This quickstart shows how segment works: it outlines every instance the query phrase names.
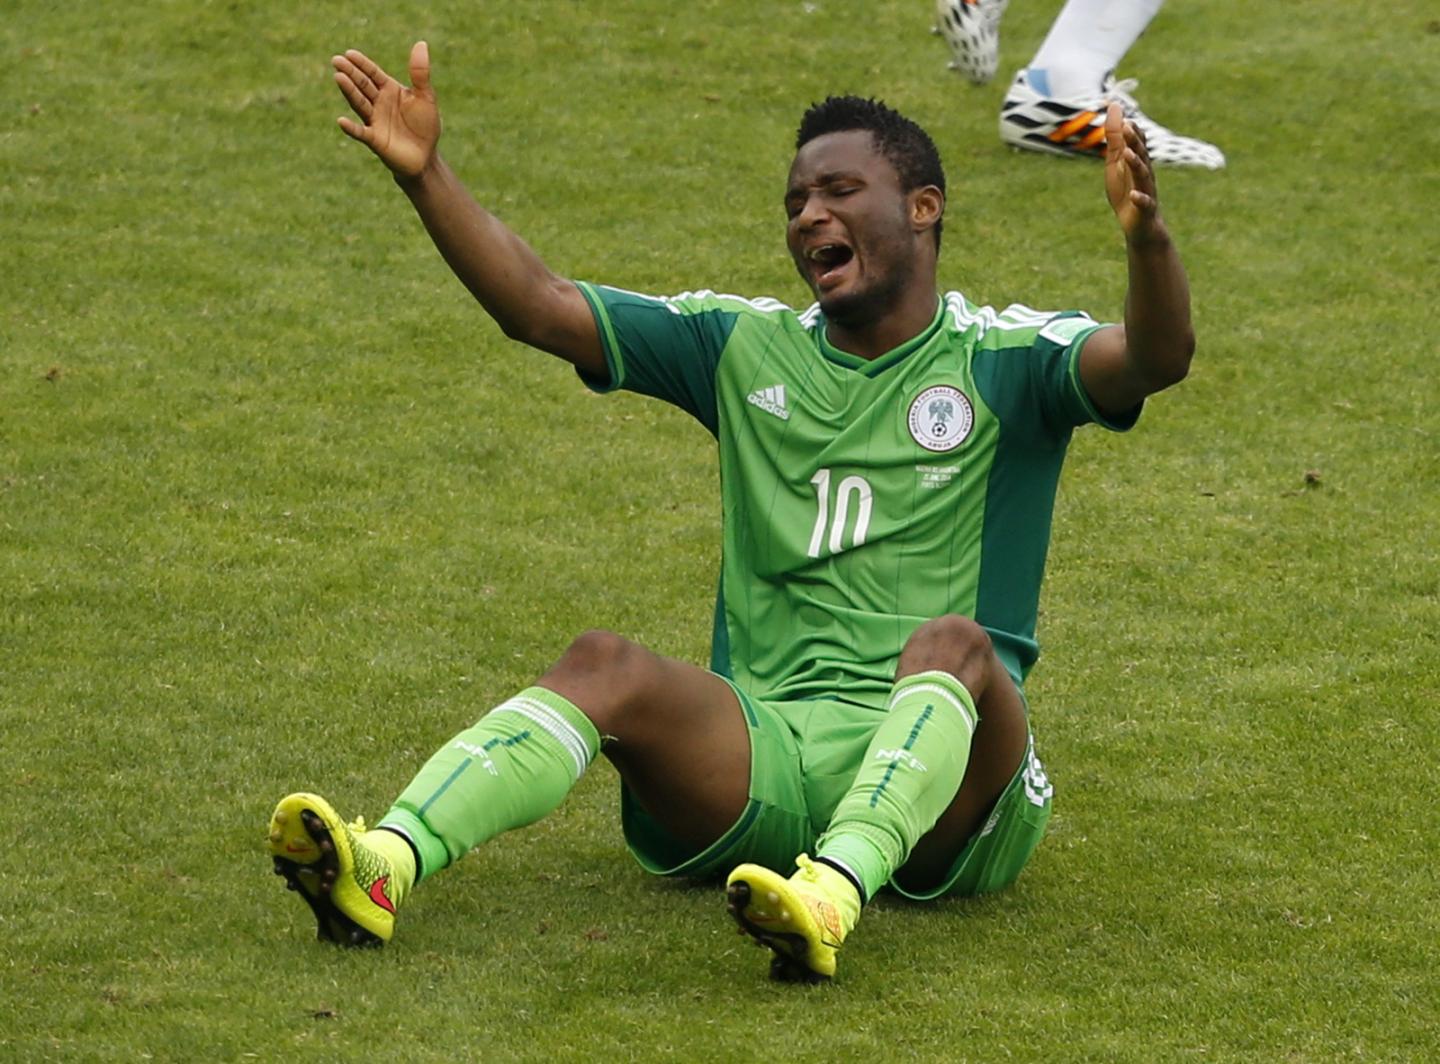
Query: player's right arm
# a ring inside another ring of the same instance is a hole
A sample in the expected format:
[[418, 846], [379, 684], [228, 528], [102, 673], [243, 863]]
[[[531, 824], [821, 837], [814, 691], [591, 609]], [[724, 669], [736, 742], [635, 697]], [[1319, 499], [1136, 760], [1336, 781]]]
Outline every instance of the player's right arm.
[[608, 372], [599, 333], [588, 303], [574, 283], [554, 273], [521, 238], [477, 203], [437, 151], [441, 122], [431, 79], [427, 43], [417, 42], [409, 57], [410, 87], [403, 86], [357, 49], [332, 58], [336, 83], [360, 121], [343, 116], [338, 123], [348, 136], [366, 145], [385, 163], [409, 198], [448, 265], [509, 337], [559, 356], [599, 381], [608, 378]]

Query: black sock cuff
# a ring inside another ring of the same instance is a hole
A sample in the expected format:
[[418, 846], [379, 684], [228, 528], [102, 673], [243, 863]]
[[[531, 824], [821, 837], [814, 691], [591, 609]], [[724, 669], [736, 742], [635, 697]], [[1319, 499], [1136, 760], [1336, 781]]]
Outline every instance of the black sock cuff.
[[824, 857], [817, 857], [815, 862], [823, 864], [837, 871], [849, 882], [855, 887], [860, 898], [862, 908], [869, 900], [865, 889], [851, 870], [840, 864]]

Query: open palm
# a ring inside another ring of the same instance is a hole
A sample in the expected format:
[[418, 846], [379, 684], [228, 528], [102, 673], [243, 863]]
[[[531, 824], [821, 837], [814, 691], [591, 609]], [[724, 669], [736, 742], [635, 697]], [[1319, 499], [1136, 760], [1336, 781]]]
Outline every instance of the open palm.
[[361, 121], [342, 116], [337, 122], [347, 135], [365, 144], [398, 176], [413, 177], [420, 174], [433, 157], [442, 128], [434, 92], [430, 85], [430, 65], [427, 43], [420, 41], [413, 46], [409, 59], [411, 86], [407, 87], [389, 76], [372, 59], [353, 49], [332, 58], [337, 86]]
[[1110, 103], [1106, 118], [1105, 178], [1108, 199], [1126, 236], [1130, 238], [1143, 238], [1155, 222], [1157, 210], [1157, 196], [1154, 176], [1144, 139], [1132, 123], [1126, 121], [1119, 103]]

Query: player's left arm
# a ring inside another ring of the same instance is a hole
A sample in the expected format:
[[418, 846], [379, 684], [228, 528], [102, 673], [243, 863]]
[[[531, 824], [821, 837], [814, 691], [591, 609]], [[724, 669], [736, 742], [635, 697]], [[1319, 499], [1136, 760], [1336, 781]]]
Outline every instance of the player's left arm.
[[1125, 121], [1120, 104], [1111, 103], [1107, 114], [1105, 175], [1107, 194], [1125, 237], [1129, 277], [1123, 324], [1096, 331], [1086, 340], [1079, 356], [1079, 375], [1092, 401], [1103, 413], [1118, 414], [1134, 408], [1145, 397], [1181, 381], [1188, 372], [1195, 345], [1187, 277], [1182, 263], [1160, 214], [1153, 171], [1143, 138], [1131, 123]]

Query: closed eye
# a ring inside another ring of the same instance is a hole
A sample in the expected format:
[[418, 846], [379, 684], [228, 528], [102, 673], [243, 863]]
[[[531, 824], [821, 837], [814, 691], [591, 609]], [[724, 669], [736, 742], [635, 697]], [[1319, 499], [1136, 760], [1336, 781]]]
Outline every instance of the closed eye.
[[[863, 186], [857, 183], [829, 184], [818, 194], [823, 198], [839, 199], [848, 197], [862, 190]], [[786, 198], [785, 207], [787, 218], [792, 220], [801, 213], [804, 208], [807, 197], [798, 195]]]

